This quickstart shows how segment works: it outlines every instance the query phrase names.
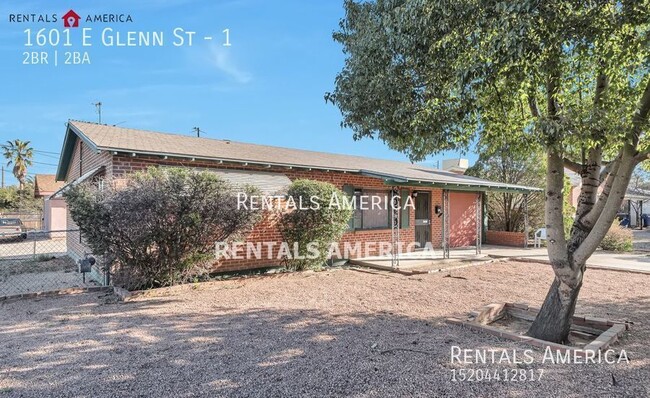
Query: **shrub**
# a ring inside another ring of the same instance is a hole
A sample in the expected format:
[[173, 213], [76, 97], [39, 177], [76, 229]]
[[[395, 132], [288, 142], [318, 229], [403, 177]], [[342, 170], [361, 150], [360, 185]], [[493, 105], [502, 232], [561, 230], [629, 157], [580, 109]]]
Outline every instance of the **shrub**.
[[[352, 215], [352, 208], [343, 204], [349, 204], [346, 194], [329, 183], [303, 179], [294, 181], [289, 188], [287, 200], [291, 200], [296, 204], [296, 208], [282, 215], [280, 222], [280, 229], [284, 240], [292, 251], [292, 258], [287, 259], [287, 267], [294, 270], [317, 269], [323, 266], [326, 262], [331, 244], [338, 241], [348, 227], [348, 222]], [[330, 206], [331, 199], [336, 196], [338, 205]], [[298, 207], [300, 203], [304, 203], [302, 207]], [[297, 244], [297, 250], [293, 249]]]
[[603, 250], [623, 252], [632, 250], [633, 246], [633, 234], [630, 230], [619, 225], [616, 221], [610, 228], [600, 245]]
[[[237, 191], [233, 186], [216, 175], [207, 171], [199, 172], [180, 168], [150, 169], [145, 172], [134, 173], [119, 183], [103, 184], [106, 188], [102, 189], [90, 182], [77, 185], [66, 192], [65, 196], [73, 219], [78, 225], [86, 242], [96, 255], [101, 255], [110, 267], [114, 284], [132, 290], [167, 286], [192, 281], [208, 272], [215, 260], [215, 242], [230, 241], [239, 237], [253, 226], [258, 219], [259, 211], [237, 208]], [[250, 195], [256, 192], [251, 186], [242, 190]]]

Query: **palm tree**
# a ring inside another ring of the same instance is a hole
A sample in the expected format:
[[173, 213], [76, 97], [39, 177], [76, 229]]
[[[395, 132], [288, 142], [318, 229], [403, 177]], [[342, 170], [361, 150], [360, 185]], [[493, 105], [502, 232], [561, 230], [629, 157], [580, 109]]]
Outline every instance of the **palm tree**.
[[19, 190], [23, 191], [27, 175], [27, 167], [32, 165], [33, 152], [33, 148], [29, 146], [31, 141], [22, 141], [17, 139], [13, 141], [7, 141], [7, 145], [3, 145], [2, 148], [4, 152], [4, 157], [8, 159], [7, 166], [11, 166], [13, 163], [13, 174], [19, 182]]

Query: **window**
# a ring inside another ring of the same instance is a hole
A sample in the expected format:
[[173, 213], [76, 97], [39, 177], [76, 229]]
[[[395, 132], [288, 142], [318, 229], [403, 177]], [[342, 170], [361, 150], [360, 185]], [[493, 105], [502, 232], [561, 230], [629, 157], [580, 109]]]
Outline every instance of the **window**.
[[390, 207], [389, 197], [390, 191], [366, 190], [357, 189], [354, 193], [354, 229], [382, 229], [389, 228]]

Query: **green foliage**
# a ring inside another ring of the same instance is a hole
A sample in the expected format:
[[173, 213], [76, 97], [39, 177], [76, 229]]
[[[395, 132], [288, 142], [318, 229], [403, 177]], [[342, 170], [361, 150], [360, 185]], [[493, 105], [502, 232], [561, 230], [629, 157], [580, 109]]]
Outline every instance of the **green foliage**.
[[[288, 191], [288, 199], [297, 204], [302, 202], [304, 206], [283, 214], [280, 223], [280, 228], [284, 240], [292, 250], [297, 245], [299, 255], [292, 258], [287, 259], [288, 268], [296, 270], [311, 269], [317, 269], [325, 265], [331, 244], [338, 241], [346, 230], [353, 211], [349, 204], [346, 194], [329, 183], [302, 179], [293, 181]], [[336, 197], [336, 201], [331, 200]]]
[[[544, 186], [546, 169], [542, 154], [537, 153], [532, 156], [521, 156], [516, 152], [512, 153], [506, 150], [490, 154], [482, 151], [479, 158], [475, 164], [464, 173], [468, 175], [510, 184], [529, 186], [542, 188]], [[544, 198], [542, 192], [533, 192], [526, 198], [521, 194], [494, 192], [488, 192], [487, 197], [488, 221], [490, 230], [508, 231], [523, 231], [525, 222], [524, 215], [525, 206], [527, 203], [529, 231], [544, 226]]]
[[572, 204], [570, 199], [571, 189], [571, 181], [566, 175], [564, 179], [563, 196], [564, 201], [563, 204], [563, 223], [565, 236], [570, 236], [571, 230], [573, 226], [576, 212], [576, 208]]
[[42, 211], [43, 199], [34, 197], [34, 188], [33, 183], [28, 182], [23, 190], [21, 190], [16, 186], [9, 186], [4, 188], [0, 188], [0, 212], [10, 212], [14, 211], [29, 212], [37, 212]]
[[[193, 281], [196, 277], [208, 273], [215, 260], [215, 242], [228, 242], [239, 237], [253, 226], [259, 218], [259, 211], [237, 207], [237, 189], [213, 173], [205, 171], [201, 172], [180, 168], [151, 169], [130, 175], [124, 184], [104, 184], [104, 190], [92, 183], [83, 183], [69, 189], [65, 195], [73, 219], [79, 226], [85, 240], [95, 254], [103, 256], [104, 260], [111, 266], [114, 284], [132, 290], [158, 287]], [[255, 195], [257, 190], [246, 186], [243, 190], [247, 195]]]
[[17, 209], [20, 197], [19, 192], [17, 187], [13, 186], [8, 186], [10, 187], [0, 188], [0, 210], [12, 210]]
[[628, 252], [632, 250], [633, 246], [633, 235], [632, 231], [619, 225], [616, 221], [611, 227], [602, 241], [600, 246], [603, 250], [621, 252]]
[[[342, 45], [347, 57], [343, 70], [337, 75], [335, 90], [325, 97], [341, 109], [344, 126], [353, 129], [356, 138], [378, 136], [392, 148], [407, 153], [412, 160], [420, 160], [432, 153], [467, 148], [478, 135], [480, 142], [491, 149], [509, 146], [510, 150], [529, 153], [536, 148], [554, 146], [578, 157], [582, 148], [600, 144], [611, 154], [622, 146], [624, 136], [633, 126], [639, 99], [647, 83], [649, 50], [650, 10], [649, 1], [547, 2], [528, 0], [513, 2], [496, 1], [384, 0], [361, 2], [346, 0], [346, 14], [333, 38]], [[594, 95], [600, 74], [606, 74], [605, 95]], [[549, 92], [554, 101], [547, 102]]]

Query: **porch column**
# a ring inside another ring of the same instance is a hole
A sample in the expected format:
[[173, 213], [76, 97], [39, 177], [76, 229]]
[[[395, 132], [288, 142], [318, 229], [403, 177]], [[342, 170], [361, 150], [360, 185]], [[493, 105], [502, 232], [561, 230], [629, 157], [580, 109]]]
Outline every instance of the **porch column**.
[[639, 210], [640, 230], [643, 230], [643, 221], [644, 223], [643, 216], [643, 200], [639, 200]]
[[398, 187], [391, 187], [391, 201], [390, 205], [391, 217], [391, 268], [399, 268], [399, 256], [400, 234], [400, 223], [401, 219], [400, 215], [401, 205], [401, 200]]
[[477, 255], [481, 253], [481, 248], [482, 226], [482, 219], [481, 215], [482, 203], [482, 195], [479, 191], [476, 196], [476, 206], [475, 204], [476, 210], [476, 253]]
[[450, 215], [449, 208], [449, 191], [445, 189], [442, 193], [443, 195], [443, 223], [442, 227], [443, 249], [443, 258], [449, 258], [450, 254], [449, 252], [450, 248], [449, 224], [450, 220], [449, 219]]
[[528, 248], [528, 231], [529, 227], [528, 222], [528, 193], [524, 194], [524, 204], [523, 202], [524, 208], [524, 233], [525, 237], [524, 242], [524, 248]]

